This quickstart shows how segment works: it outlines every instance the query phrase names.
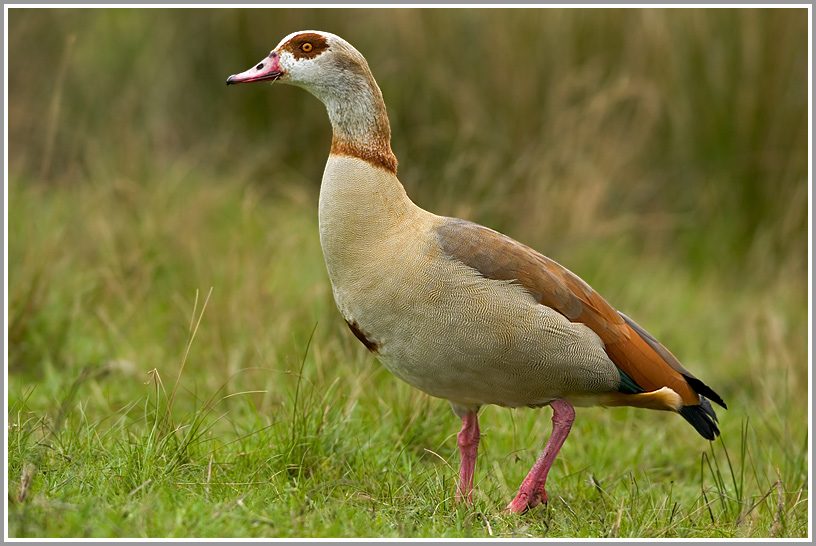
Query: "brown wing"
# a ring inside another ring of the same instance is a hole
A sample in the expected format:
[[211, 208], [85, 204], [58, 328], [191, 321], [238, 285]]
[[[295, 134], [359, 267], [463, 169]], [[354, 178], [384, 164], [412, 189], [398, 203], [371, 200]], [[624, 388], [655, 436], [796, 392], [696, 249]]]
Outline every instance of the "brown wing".
[[684, 405], [697, 405], [701, 404], [699, 394], [704, 394], [721, 404], [721, 399], [683, 367], [667, 349], [635, 323], [614, 309], [586, 283], [567, 269], [532, 249], [504, 235], [474, 223], [456, 219], [449, 219], [437, 229], [438, 240], [445, 253], [480, 272], [484, 276], [491, 279], [517, 281], [539, 302], [558, 311], [572, 321], [584, 323], [600, 337], [611, 360], [640, 387], [649, 393], [667, 386], [680, 396]]

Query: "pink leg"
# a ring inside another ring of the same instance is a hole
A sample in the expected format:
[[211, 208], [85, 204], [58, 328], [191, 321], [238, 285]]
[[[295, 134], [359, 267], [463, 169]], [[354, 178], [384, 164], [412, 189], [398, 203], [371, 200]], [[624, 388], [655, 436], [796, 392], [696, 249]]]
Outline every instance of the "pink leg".
[[480, 435], [477, 413], [474, 410], [465, 415], [462, 419], [463, 426], [457, 437], [457, 442], [460, 449], [461, 461], [459, 486], [456, 492], [456, 500], [461, 502], [463, 494], [467, 503], [472, 503], [472, 491], [474, 483], [474, 475], [478, 446]]
[[548, 440], [543, 452], [520, 486], [518, 494], [506, 508], [505, 512], [516, 512], [520, 513], [539, 504], [539, 502], [547, 503], [547, 496], [545, 490], [545, 484], [548, 473], [558, 453], [569, 433], [575, 417], [575, 411], [569, 403], [562, 399], [558, 399], [551, 403], [553, 411], [553, 432]]

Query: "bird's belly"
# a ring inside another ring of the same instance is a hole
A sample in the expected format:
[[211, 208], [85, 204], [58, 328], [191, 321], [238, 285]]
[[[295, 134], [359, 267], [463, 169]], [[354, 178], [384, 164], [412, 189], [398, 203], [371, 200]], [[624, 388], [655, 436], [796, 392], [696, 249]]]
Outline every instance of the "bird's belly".
[[488, 312], [482, 315], [477, 312], [461, 314], [452, 322], [428, 320], [418, 316], [413, 326], [385, 337], [379, 357], [384, 366], [401, 379], [431, 395], [469, 405], [493, 404], [508, 407], [544, 405], [556, 398], [563, 398], [571, 395], [607, 392], [615, 389], [619, 383], [619, 373], [604, 352], [596, 335], [583, 325], [571, 323], [547, 307], [511, 319]]
[[[341, 312], [360, 338], [365, 340], [385, 367], [402, 380], [431, 395], [468, 405], [494, 404], [509, 407], [542, 405], [571, 394], [583, 395], [613, 391], [621, 381], [617, 369], [607, 356], [597, 335], [582, 324], [572, 323], [558, 312], [539, 304], [520, 286], [510, 282], [487, 279], [460, 262], [441, 256], [404, 252], [400, 264], [391, 263], [388, 273], [363, 277], [375, 281], [367, 283], [359, 277], [356, 287], [332, 280], [336, 302]], [[404, 257], [425, 256], [420, 261]]]

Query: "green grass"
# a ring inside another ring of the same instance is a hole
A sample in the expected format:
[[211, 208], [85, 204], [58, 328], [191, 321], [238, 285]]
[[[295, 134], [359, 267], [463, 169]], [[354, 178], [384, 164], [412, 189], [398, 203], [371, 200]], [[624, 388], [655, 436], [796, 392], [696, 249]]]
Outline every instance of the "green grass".
[[[724, 440], [708, 445], [677, 416], [631, 410], [582, 409], [549, 481], [550, 506], [516, 518], [500, 514], [549, 435], [549, 411], [484, 409], [475, 507], [458, 507], [452, 500], [458, 464], [455, 434], [460, 426], [445, 402], [423, 396], [384, 371], [350, 335], [332, 307], [317, 241], [312, 204], [271, 202], [241, 186], [198, 180], [179, 196], [183, 182], [142, 185], [132, 198], [152, 200], [153, 213], [133, 223], [116, 210], [121, 197], [107, 186], [41, 191], [11, 180], [12, 211], [36, 205], [48, 215], [16, 215], [14, 251], [24, 256], [11, 271], [10, 294], [29, 294], [11, 305], [15, 353], [9, 390], [10, 536], [487, 536], [803, 536], [807, 531], [807, 424], [798, 401], [805, 397], [803, 310], [793, 294], [780, 287], [763, 297], [766, 313], [752, 311], [757, 299], [660, 264], [638, 263], [647, 274], [621, 286], [619, 298], [645, 315], [661, 316], [671, 347], [682, 347], [689, 365], [723, 393], [732, 409], [720, 412]], [[196, 212], [160, 235], [136, 236], [168, 217], [180, 201]], [[70, 221], [70, 217], [88, 218], [96, 207], [108, 211], [96, 224]], [[25, 290], [36, 276], [22, 266], [39, 267], [43, 289]], [[46, 241], [61, 225], [67, 229], [58, 240]], [[672, 286], [672, 292], [650, 291], [651, 286]], [[210, 242], [183, 248], [182, 240]], [[111, 253], [103, 263], [92, 250]]]
[[[807, 231], [806, 23], [795, 10], [642, 11], [638, 10], [362, 10], [11, 10], [9, 14], [8, 341], [8, 535], [12, 537], [806, 537], [809, 531]], [[335, 309], [319, 246], [316, 209], [318, 182], [330, 139], [324, 107], [300, 90], [261, 86], [224, 90], [225, 76], [251, 66], [283, 36], [299, 28], [325, 28], [347, 37], [366, 55], [388, 101], [401, 177], [414, 200], [431, 210], [484, 222], [540, 249], [583, 277], [616, 306], [642, 324], [729, 403], [719, 414], [722, 438], [708, 444], [678, 416], [632, 409], [582, 408], [548, 479], [549, 505], [517, 517], [501, 513], [546, 442], [551, 411], [484, 407], [474, 506], [453, 502], [459, 459], [455, 436], [460, 424], [444, 401], [430, 398], [393, 378], [358, 344]]]

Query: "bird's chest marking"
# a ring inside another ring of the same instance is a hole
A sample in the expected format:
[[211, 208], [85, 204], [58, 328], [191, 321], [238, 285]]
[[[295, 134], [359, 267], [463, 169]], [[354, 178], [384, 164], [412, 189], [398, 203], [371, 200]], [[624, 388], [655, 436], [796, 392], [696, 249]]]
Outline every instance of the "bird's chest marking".
[[357, 322], [353, 320], [346, 319], [346, 323], [352, 332], [364, 345], [369, 351], [375, 354], [379, 354], [381, 348], [381, 344], [371, 339], [370, 335], [362, 330]]

